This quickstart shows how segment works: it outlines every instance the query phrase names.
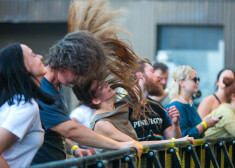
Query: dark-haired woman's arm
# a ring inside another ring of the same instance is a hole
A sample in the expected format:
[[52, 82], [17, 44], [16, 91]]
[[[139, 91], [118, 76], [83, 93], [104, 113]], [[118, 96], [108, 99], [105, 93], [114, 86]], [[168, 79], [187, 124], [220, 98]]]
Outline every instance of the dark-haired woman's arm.
[[0, 145], [1, 143], [0, 148], [0, 167], [2, 168], [6, 168], [4, 167], [8, 168], [9, 167], [6, 161], [2, 156], [2, 153], [14, 143], [14, 142], [19, 138], [4, 128], [0, 127]]

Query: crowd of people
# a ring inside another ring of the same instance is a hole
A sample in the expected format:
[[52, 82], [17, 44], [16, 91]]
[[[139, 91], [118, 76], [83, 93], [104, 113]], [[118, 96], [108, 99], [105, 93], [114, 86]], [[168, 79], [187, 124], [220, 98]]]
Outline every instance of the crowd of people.
[[[184, 141], [188, 140], [194, 143], [194, 139], [206, 137], [215, 137], [235, 135], [234, 123], [235, 115], [235, 77], [233, 69], [225, 68], [219, 72], [216, 83], [217, 89], [215, 93], [203, 99], [198, 108], [194, 106], [192, 98], [193, 94], [197, 93], [200, 80], [195, 69], [188, 65], [178, 66], [174, 71], [170, 80], [169, 90], [167, 89], [168, 69], [166, 65], [159, 63], [152, 65], [150, 61], [137, 55], [131, 47], [117, 37], [117, 29], [110, 28], [104, 29], [98, 33], [91, 28], [87, 28], [69, 33], [49, 49], [48, 58], [42, 63], [43, 56], [34, 53], [26, 44], [14, 43], [10, 44], [0, 50], [0, 167], [24, 167], [37, 164], [66, 159], [66, 153], [75, 157], [83, 157], [97, 153], [128, 148], [136, 148], [138, 158], [141, 156], [144, 145], [158, 144], [168, 142]], [[79, 107], [69, 113], [63, 90], [63, 85], [70, 86], [80, 103]], [[116, 91], [119, 87], [125, 90], [125, 95]], [[122, 98], [116, 100], [116, 95]], [[77, 6], [72, 3], [72, 7]]]

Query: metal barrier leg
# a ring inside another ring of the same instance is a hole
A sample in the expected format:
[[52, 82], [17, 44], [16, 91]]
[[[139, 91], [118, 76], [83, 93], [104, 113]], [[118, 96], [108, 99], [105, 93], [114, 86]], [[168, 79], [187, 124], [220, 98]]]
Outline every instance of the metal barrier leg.
[[159, 153], [155, 150], [153, 151], [149, 151], [148, 154], [148, 158], [152, 160], [151, 161], [147, 163], [147, 167], [150, 168], [152, 168], [154, 163], [155, 168], [162, 168], [162, 166], [159, 159], [158, 154]]
[[232, 140], [232, 159], [234, 166], [235, 164], [235, 140]]
[[220, 143], [219, 141], [219, 146], [220, 146], [222, 150], [226, 161], [229, 167], [234, 168], [234, 166], [232, 162], [229, 157], [229, 155], [227, 149], [225, 145], [225, 142], [221, 141]]
[[177, 150], [179, 149], [175, 147], [171, 147], [171, 149], [170, 147], [168, 151], [171, 155], [172, 153], [172, 158], [173, 160], [172, 165], [174, 162], [175, 166], [174, 164], [173, 167], [182, 168], [182, 166], [180, 158]]
[[197, 168], [201, 168], [201, 165], [198, 157], [196, 153], [195, 146], [191, 145], [187, 146], [187, 151], [189, 151], [192, 157], [195, 164], [195, 167]]
[[113, 168], [121, 168], [121, 160], [119, 159], [114, 161], [113, 162], [112, 164]]
[[214, 167], [215, 168], [219, 168], [219, 166], [215, 156], [211, 148], [211, 145], [209, 143], [205, 143], [204, 146], [206, 150], [206, 152], [208, 152], [210, 160], [211, 160]]
[[137, 166], [135, 160], [135, 155], [125, 155], [123, 161], [124, 163], [128, 163], [128, 168], [137, 168]]

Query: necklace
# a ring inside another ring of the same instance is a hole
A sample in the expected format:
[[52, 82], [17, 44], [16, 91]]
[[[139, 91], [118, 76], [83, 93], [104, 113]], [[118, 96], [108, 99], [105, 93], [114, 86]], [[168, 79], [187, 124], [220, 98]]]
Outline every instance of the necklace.
[[189, 104], [182, 96], [178, 96], [184, 103], [188, 104], [192, 107], [193, 103], [192, 99], [191, 101], [191, 98]]

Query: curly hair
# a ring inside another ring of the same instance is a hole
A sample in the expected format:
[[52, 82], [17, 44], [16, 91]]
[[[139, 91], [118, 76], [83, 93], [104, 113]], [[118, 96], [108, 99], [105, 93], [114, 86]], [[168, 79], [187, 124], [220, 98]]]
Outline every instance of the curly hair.
[[103, 65], [106, 60], [106, 56], [104, 51], [103, 46], [93, 35], [88, 32], [83, 30], [83, 31], [79, 30], [72, 33], [67, 34], [64, 38], [54, 45], [49, 49], [49, 55], [47, 60], [45, 60], [45, 65], [49, 65], [52, 70], [57, 71], [63, 69], [67, 69], [78, 75], [82, 76], [82, 81], [78, 81], [84, 83], [85, 83], [89, 80], [97, 77], [103, 71], [105, 67]]

